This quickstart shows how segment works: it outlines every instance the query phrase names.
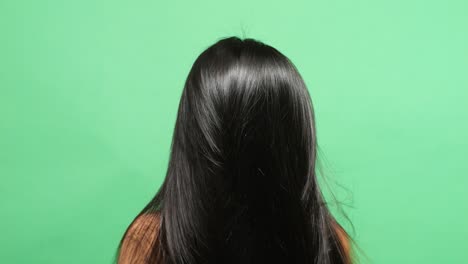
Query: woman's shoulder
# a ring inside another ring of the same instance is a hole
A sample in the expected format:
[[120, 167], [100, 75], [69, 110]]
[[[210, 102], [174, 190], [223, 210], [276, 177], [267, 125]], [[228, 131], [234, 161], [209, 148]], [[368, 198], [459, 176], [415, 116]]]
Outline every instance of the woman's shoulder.
[[337, 236], [340, 242], [341, 246], [343, 250], [346, 255], [346, 257], [349, 261], [350, 257], [350, 244], [349, 240], [350, 240], [349, 236], [344, 229], [340, 224], [334, 221], [332, 221], [332, 225]]
[[127, 229], [122, 240], [122, 242], [119, 253], [118, 262], [119, 264], [134, 263], [141, 263], [138, 261], [143, 261], [151, 252], [151, 250], [157, 240], [157, 236], [161, 221], [159, 213], [143, 213], [135, 218]]
[[131, 225], [129, 230], [132, 230], [137, 231], [142, 228], [149, 227], [153, 228], [157, 227], [160, 223], [160, 214], [156, 212], [149, 212], [141, 214], [135, 218]]

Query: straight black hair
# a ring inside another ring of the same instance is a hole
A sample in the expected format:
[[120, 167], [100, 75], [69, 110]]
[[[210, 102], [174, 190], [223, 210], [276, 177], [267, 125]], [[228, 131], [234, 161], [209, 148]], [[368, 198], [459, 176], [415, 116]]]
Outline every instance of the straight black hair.
[[[171, 147], [170, 159], [165, 180], [154, 197], [135, 218], [147, 213], [157, 213], [161, 220], [159, 229], [146, 232], [158, 232], [156, 241], [145, 263], [183, 264], [216, 263], [304, 263], [331, 264], [352, 263], [333, 227], [338, 224], [327, 207], [316, 176], [317, 143], [314, 112], [310, 95], [302, 78], [293, 63], [275, 48], [251, 38], [228, 37], [219, 40], [201, 53], [195, 61], [187, 77], [180, 101]], [[120, 250], [124, 238], [119, 243]]]

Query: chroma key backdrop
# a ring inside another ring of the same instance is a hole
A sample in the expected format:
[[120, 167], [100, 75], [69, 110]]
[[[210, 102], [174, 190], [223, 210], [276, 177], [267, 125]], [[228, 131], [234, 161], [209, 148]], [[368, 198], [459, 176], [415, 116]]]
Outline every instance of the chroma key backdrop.
[[275, 47], [291, 59], [302, 75], [310, 92], [315, 110], [319, 152], [320, 181], [330, 206], [337, 219], [356, 241], [362, 251], [361, 263], [390, 264], [398, 263], [449, 264], [468, 263], [468, 2], [459, 0], [435, 1], [408, 0], [378, 1], [295, 1], [248, 0], [230, 1], [95, 0], [65, 1], [52, 0], [38, 1], [17, 0], [0, 2], [0, 234], [0, 263], [111, 263], [118, 243], [126, 227], [157, 191], [165, 176], [178, 104], [187, 74], [198, 54], [221, 37], [233, 36], [253, 38]]

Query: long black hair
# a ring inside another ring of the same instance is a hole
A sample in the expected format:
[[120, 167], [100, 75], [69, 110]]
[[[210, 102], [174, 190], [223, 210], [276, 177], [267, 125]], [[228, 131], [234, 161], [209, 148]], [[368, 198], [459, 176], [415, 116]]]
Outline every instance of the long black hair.
[[171, 147], [170, 159], [165, 180], [156, 194], [135, 219], [144, 214], [157, 213], [161, 220], [159, 229], [147, 232], [158, 232], [157, 240], [146, 263], [182, 264], [215, 263], [351, 263], [334, 228], [337, 223], [327, 207], [316, 176], [317, 141], [313, 106], [307, 87], [294, 64], [276, 49], [260, 41], [251, 38], [227, 37], [219, 40], [201, 53], [195, 61], [187, 77], [180, 101]]

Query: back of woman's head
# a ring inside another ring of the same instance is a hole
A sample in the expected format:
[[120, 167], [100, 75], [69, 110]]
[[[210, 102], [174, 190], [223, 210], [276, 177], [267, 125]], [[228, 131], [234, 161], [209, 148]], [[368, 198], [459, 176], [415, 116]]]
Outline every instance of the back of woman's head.
[[158, 230], [158, 242], [154, 247], [152, 257], [163, 256], [164, 263], [348, 263], [333, 228], [335, 221], [325, 205], [315, 174], [316, 152], [316, 136], [312, 103], [304, 81], [291, 61], [276, 49], [257, 40], [232, 37], [219, 40], [199, 55], [189, 73], [181, 98], [171, 148], [170, 160], [165, 181], [156, 195], [140, 213], [157, 213], [161, 218], [161, 226]]

